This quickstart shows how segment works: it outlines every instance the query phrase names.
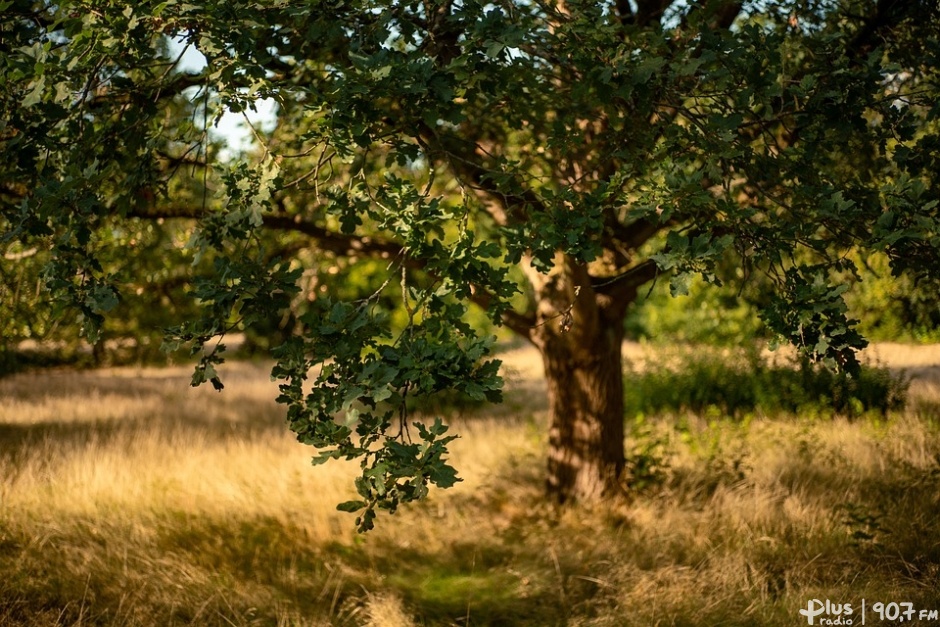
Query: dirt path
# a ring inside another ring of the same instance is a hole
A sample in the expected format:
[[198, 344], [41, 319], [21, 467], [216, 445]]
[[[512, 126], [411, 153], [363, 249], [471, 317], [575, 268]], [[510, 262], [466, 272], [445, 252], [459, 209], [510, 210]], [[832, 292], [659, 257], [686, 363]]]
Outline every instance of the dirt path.
[[940, 398], [940, 345], [911, 345], [892, 343], [879, 343], [868, 348], [864, 354], [874, 363], [883, 365], [896, 370], [904, 371], [907, 376], [911, 377], [910, 397], [915, 398]]

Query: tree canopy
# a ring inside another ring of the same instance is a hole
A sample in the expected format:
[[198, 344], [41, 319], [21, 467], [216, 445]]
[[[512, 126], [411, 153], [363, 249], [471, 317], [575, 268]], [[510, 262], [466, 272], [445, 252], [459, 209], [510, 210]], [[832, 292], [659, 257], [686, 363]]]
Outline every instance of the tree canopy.
[[[239, 329], [282, 325], [288, 338], [273, 350], [289, 425], [301, 441], [319, 449], [316, 459], [361, 458], [360, 498], [339, 507], [361, 512], [357, 525], [368, 530], [378, 508], [390, 509], [460, 480], [446, 460], [447, 425], [410, 423], [408, 400], [455, 387], [480, 400], [499, 400], [501, 382], [488, 338], [467, 321], [471, 304], [539, 347], [545, 359], [552, 409], [548, 489], [561, 499], [610, 495], [624, 466], [620, 354], [624, 316], [645, 285], [660, 279], [682, 294], [695, 274], [720, 284], [719, 264], [733, 260], [741, 283], [757, 281], [766, 289], [762, 319], [777, 336], [833, 368], [853, 368], [864, 341], [843, 300], [855, 250], [879, 250], [906, 281], [935, 281], [940, 271], [940, 88], [940, 16], [931, 0], [707, 1], [328, 0], [324, 1], [0, 1], [0, 198], [4, 267], [12, 268], [33, 250], [43, 251], [45, 287], [61, 315], [76, 313], [89, 340], [96, 341], [105, 316], [136, 291], [151, 289], [171, 268], [195, 308], [167, 334], [166, 348], [188, 347], [199, 360], [192, 382], [224, 387], [218, 373], [226, 334]], [[232, 155], [210, 131], [222, 112], [249, 112], [261, 98], [277, 103], [272, 129], [253, 128], [256, 149]], [[149, 273], [135, 263], [156, 238], [175, 261]], [[205, 55], [205, 68], [189, 72], [179, 63], [188, 47]], [[392, 324], [392, 308], [406, 312]]]

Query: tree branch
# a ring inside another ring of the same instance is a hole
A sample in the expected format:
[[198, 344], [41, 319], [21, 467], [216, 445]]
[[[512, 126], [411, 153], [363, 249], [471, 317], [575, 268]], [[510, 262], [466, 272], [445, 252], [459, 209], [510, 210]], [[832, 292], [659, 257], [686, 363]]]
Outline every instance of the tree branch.
[[607, 248], [620, 254], [624, 261], [629, 261], [631, 255], [629, 253], [635, 251], [664, 228], [664, 224], [644, 218], [638, 219], [628, 224], [621, 223], [612, 213], [608, 211], [607, 215], [608, 219], [605, 224], [605, 240], [608, 244]]
[[317, 241], [321, 248], [340, 255], [359, 254], [377, 256], [383, 258], [391, 258], [402, 253], [403, 247], [399, 244], [386, 240], [364, 236], [345, 235], [322, 227], [312, 222], [303, 220], [298, 216], [293, 216], [285, 214], [264, 214], [262, 218], [264, 227], [268, 229], [289, 231], [303, 234]]
[[635, 22], [638, 26], [645, 27], [660, 20], [669, 6], [673, 4], [673, 0], [637, 0], [637, 11], [635, 15]]
[[636, 265], [615, 277], [596, 279], [592, 278], [592, 287], [596, 293], [610, 296], [613, 300], [623, 300], [630, 302], [636, 297], [639, 287], [655, 279], [660, 273], [658, 266], [654, 261], [648, 259]]
[[[321, 249], [340, 255], [349, 255], [354, 254], [376, 256], [382, 258], [389, 258], [400, 255], [403, 249], [401, 245], [387, 240], [365, 236], [348, 235], [335, 232], [303, 219], [299, 216], [284, 214], [263, 214], [262, 219], [262, 226], [267, 229], [293, 232], [302, 234], [316, 240]], [[149, 210], [132, 210], [127, 213], [127, 217], [150, 220], [165, 219], [191, 219], [196, 220], [206, 217], [206, 213], [201, 210], [187, 207], [171, 207]]]
[[474, 143], [451, 134], [438, 133], [429, 127], [424, 126], [418, 139], [430, 159], [439, 159], [446, 163], [457, 177], [476, 190], [482, 192], [490, 199], [499, 204], [502, 211], [497, 211], [493, 208], [486, 209], [498, 224], [505, 225], [511, 220], [522, 222], [527, 221], [529, 208], [544, 210], [544, 203], [531, 189], [505, 190], [495, 184], [491, 175], [498, 173], [485, 167], [476, 153], [478, 146]]
[[[533, 341], [532, 332], [536, 322], [534, 316], [523, 314], [511, 309], [501, 313], [502, 324], [531, 343]], [[492, 294], [484, 288], [475, 285], [471, 285], [471, 295], [470, 300], [484, 310], [488, 310], [494, 298]]]
[[865, 21], [865, 25], [859, 30], [849, 43], [847, 50], [847, 56], [854, 61], [862, 58], [890, 36], [895, 28], [908, 17], [913, 17], [922, 9], [917, 1], [905, 0], [879, 0], [876, 6], [875, 13]]

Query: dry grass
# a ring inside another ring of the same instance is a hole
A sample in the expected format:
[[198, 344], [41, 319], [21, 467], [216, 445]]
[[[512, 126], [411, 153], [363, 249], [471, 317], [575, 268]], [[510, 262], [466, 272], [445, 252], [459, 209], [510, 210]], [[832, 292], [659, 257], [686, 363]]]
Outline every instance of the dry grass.
[[287, 433], [264, 365], [244, 363], [230, 365], [224, 393], [189, 389], [187, 369], [44, 373], [0, 380], [0, 625], [375, 625], [798, 625], [807, 599], [909, 601], [919, 608], [940, 609], [940, 431], [938, 427], [937, 350], [901, 357], [902, 348], [879, 348], [878, 360], [916, 369], [918, 408], [883, 419], [847, 420], [792, 419], [739, 422], [692, 415], [676, 420], [653, 418], [634, 426], [638, 451], [660, 471], [632, 503], [595, 508], [554, 508], [541, 501], [545, 411], [538, 363], [526, 349], [507, 353], [514, 391], [502, 407], [451, 413], [460, 438], [452, 456], [465, 481], [392, 518], [380, 518], [378, 530], [362, 538], [354, 533], [351, 516], [336, 512], [333, 505], [350, 497], [352, 469], [339, 463], [311, 469], [308, 452]]

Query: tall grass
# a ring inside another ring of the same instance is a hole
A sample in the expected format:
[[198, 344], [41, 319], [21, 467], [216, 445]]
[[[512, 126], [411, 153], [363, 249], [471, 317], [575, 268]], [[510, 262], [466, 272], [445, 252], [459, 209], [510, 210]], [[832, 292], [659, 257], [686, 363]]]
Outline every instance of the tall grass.
[[352, 469], [340, 463], [310, 468], [309, 453], [286, 432], [264, 365], [233, 364], [223, 393], [188, 389], [186, 370], [132, 370], [24, 375], [0, 381], [0, 625], [297, 625], [798, 625], [804, 620], [797, 612], [809, 599], [907, 601], [921, 608], [940, 608], [940, 436], [932, 387], [913, 385], [919, 408], [823, 420], [792, 415], [774, 421], [756, 414], [731, 421], [715, 410], [654, 414], [631, 420], [632, 472], [644, 481], [631, 502], [599, 507], [552, 508], [541, 497], [546, 425], [544, 394], [523, 350], [505, 356], [516, 377], [504, 406], [486, 409], [463, 408], [450, 418], [463, 437], [454, 444], [453, 460], [465, 481], [381, 522], [376, 532], [357, 537], [349, 516], [335, 511], [335, 504], [350, 497]]
[[866, 363], [858, 374], [835, 373], [821, 366], [791, 357], [781, 357], [771, 360], [754, 348], [724, 349], [698, 347], [694, 350], [674, 349], [658, 352], [657, 361], [630, 373], [626, 401], [627, 415], [690, 411], [695, 413], [716, 412], [722, 415], [739, 417], [755, 413], [766, 416], [779, 416], [785, 414], [858, 416], [872, 411], [883, 415], [904, 405], [910, 381], [904, 373], [894, 372], [885, 366]]

